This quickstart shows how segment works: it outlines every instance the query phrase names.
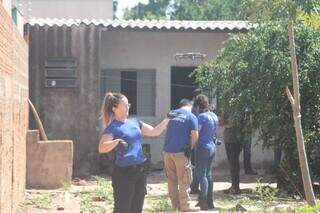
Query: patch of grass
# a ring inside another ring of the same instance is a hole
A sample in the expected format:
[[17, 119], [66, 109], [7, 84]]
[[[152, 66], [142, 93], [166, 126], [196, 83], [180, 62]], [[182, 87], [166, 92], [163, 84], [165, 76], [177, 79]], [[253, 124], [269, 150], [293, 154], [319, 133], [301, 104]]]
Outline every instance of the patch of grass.
[[259, 200], [263, 201], [268, 202], [276, 201], [277, 199], [278, 189], [274, 188], [270, 186], [263, 186], [261, 183], [261, 179], [257, 179], [257, 185], [258, 185], [255, 190], [255, 191], [258, 195], [259, 196]]
[[41, 193], [43, 194], [38, 194], [33, 196], [31, 199], [31, 204], [38, 208], [43, 209], [50, 209], [52, 207], [53, 199], [51, 194], [49, 193]]
[[105, 213], [106, 211], [106, 209], [104, 207], [100, 206], [97, 205], [92, 202], [92, 194], [90, 193], [85, 193], [80, 195], [80, 212], [83, 213]]
[[152, 199], [151, 203], [151, 207], [147, 209], [145, 209], [145, 212], [150, 212], [159, 213], [157, 212], [169, 213], [178, 212], [174, 210], [173, 210], [171, 206], [169, 198], [166, 196], [159, 196]]
[[112, 189], [111, 182], [107, 180], [104, 178], [98, 176], [94, 176], [95, 180], [97, 180], [97, 187], [95, 191], [94, 192], [82, 193], [80, 195], [80, 211], [83, 213], [87, 212], [94, 213], [102, 213], [106, 212], [106, 209], [102, 206], [95, 204], [95, 202], [100, 202], [105, 200], [106, 204], [111, 204], [113, 201], [113, 194]]
[[316, 206], [313, 207], [309, 205], [304, 205], [299, 207], [294, 211], [297, 213], [320, 213], [320, 202], [318, 202]]
[[94, 199], [98, 200], [96, 201], [101, 201], [112, 202], [113, 200], [113, 192], [111, 182], [107, 180], [104, 178], [97, 176], [93, 177], [97, 180], [97, 188], [94, 193]]
[[71, 187], [71, 183], [68, 181], [62, 181], [61, 183], [63, 191], [67, 191], [65, 192], [70, 191]]

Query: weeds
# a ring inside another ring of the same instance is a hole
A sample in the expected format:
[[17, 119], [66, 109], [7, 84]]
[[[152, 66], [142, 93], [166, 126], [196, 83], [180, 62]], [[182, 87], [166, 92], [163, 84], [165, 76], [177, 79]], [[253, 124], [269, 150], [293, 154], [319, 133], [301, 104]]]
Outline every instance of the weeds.
[[97, 181], [97, 188], [94, 193], [94, 199], [96, 199], [96, 201], [103, 201], [112, 202], [113, 200], [112, 189], [111, 182], [105, 179], [100, 177], [96, 176], [94, 177]]
[[268, 186], [263, 186], [261, 183], [261, 179], [257, 179], [257, 185], [258, 185], [255, 190], [258, 195], [260, 200], [262, 201], [269, 202], [277, 200], [277, 197], [278, 189]]
[[80, 211], [83, 213], [87, 212], [94, 213], [102, 213], [107, 212], [105, 208], [94, 203], [95, 202], [107, 201], [106, 202], [106, 204], [110, 204], [113, 200], [112, 189], [110, 181], [106, 180], [105, 178], [101, 178], [101, 177], [96, 176], [94, 177], [97, 181], [97, 187], [95, 191], [93, 192], [86, 193], [82, 193], [80, 196], [80, 204], [81, 208]]
[[92, 194], [90, 193], [83, 193], [85, 194], [81, 194], [80, 199], [80, 212], [83, 213], [105, 213], [106, 211], [106, 209], [104, 207], [94, 204], [92, 198]]
[[70, 191], [71, 187], [71, 183], [67, 181], [62, 181], [61, 183], [63, 191], [67, 192]]
[[304, 205], [299, 207], [294, 211], [297, 213], [320, 213], [320, 202], [318, 202], [316, 206], [313, 207], [309, 205]]
[[31, 202], [34, 205], [38, 208], [43, 209], [50, 209], [52, 206], [53, 198], [52, 200], [52, 195], [48, 193], [42, 193], [44, 194], [39, 194], [32, 197]]
[[174, 210], [173, 210], [169, 202], [169, 200], [167, 196], [161, 196], [159, 197], [153, 201], [152, 202], [151, 207], [150, 209], [146, 209], [147, 212], [156, 212], [154, 213], [162, 212], [167, 213], [178, 212]]

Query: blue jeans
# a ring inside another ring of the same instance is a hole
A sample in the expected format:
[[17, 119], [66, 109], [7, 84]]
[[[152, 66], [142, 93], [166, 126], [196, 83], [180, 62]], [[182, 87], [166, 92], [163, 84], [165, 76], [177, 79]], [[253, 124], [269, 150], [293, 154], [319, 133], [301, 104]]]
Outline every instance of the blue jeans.
[[211, 171], [213, 161], [215, 154], [215, 145], [213, 145], [209, 148], [203, 148], [199, 146], [197, 147], [196, 154], [196, 168], [195, 168], [197, 180], [200, 182], [200, 199], [203, 199], [212, 198], [213, 194], [213, 186], [212, 169]]
[[192, 172], [192, 182], [190, 186], [191, 191], [197, 192], [196, 191], [198, 190], [199, 186], [199, 181], [197, 179], [195, 171], [196, 159], [195, 160], [196, 152], [196, 146], [193, 150], [192, 148], [191, 159], [191, 163], [193, 167]]

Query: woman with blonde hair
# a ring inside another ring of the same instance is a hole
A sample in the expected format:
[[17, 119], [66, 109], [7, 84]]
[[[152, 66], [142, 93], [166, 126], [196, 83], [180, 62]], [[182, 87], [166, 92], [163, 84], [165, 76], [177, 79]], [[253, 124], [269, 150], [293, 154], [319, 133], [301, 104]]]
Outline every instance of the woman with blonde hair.
[[128, 118], [130, 105], [126, 96], [120, 93], [114, 93], [108, 92], [105, 96], [102, 105], [102, 109], [103, 119], [106, 127], [103, 132], [98, 148], [100, 153], [108, 153], [115, 149], [115, 167], [112, 173], [112, 181], [114, 201], [114, 213], [141, 213], [143, 208], [146, 184], [146, 170], [144, 164], [146, 160], [142, 148], [142, 136], [158, 136], [166, 129], [169, 119], [164, 119], [160, 124], [155, 127], [153, 127], [143, 122], [136, 118]]

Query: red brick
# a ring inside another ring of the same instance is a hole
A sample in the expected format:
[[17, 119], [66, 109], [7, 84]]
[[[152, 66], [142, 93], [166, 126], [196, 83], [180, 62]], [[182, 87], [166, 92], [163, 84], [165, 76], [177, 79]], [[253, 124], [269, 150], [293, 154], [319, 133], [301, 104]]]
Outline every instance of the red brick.
[[0, 2], [0, 91], [0, 178], [0, 212], [10, 213], [17, 211], [18, 204], [22, 201], [25, 187], [26, 167], [26, 134], [28, 122], [28, 105], [27, 101], [28, 95], [28, 47], [22, 36], [18, 31], [12, 21], [10, 16], [6, 12]]

